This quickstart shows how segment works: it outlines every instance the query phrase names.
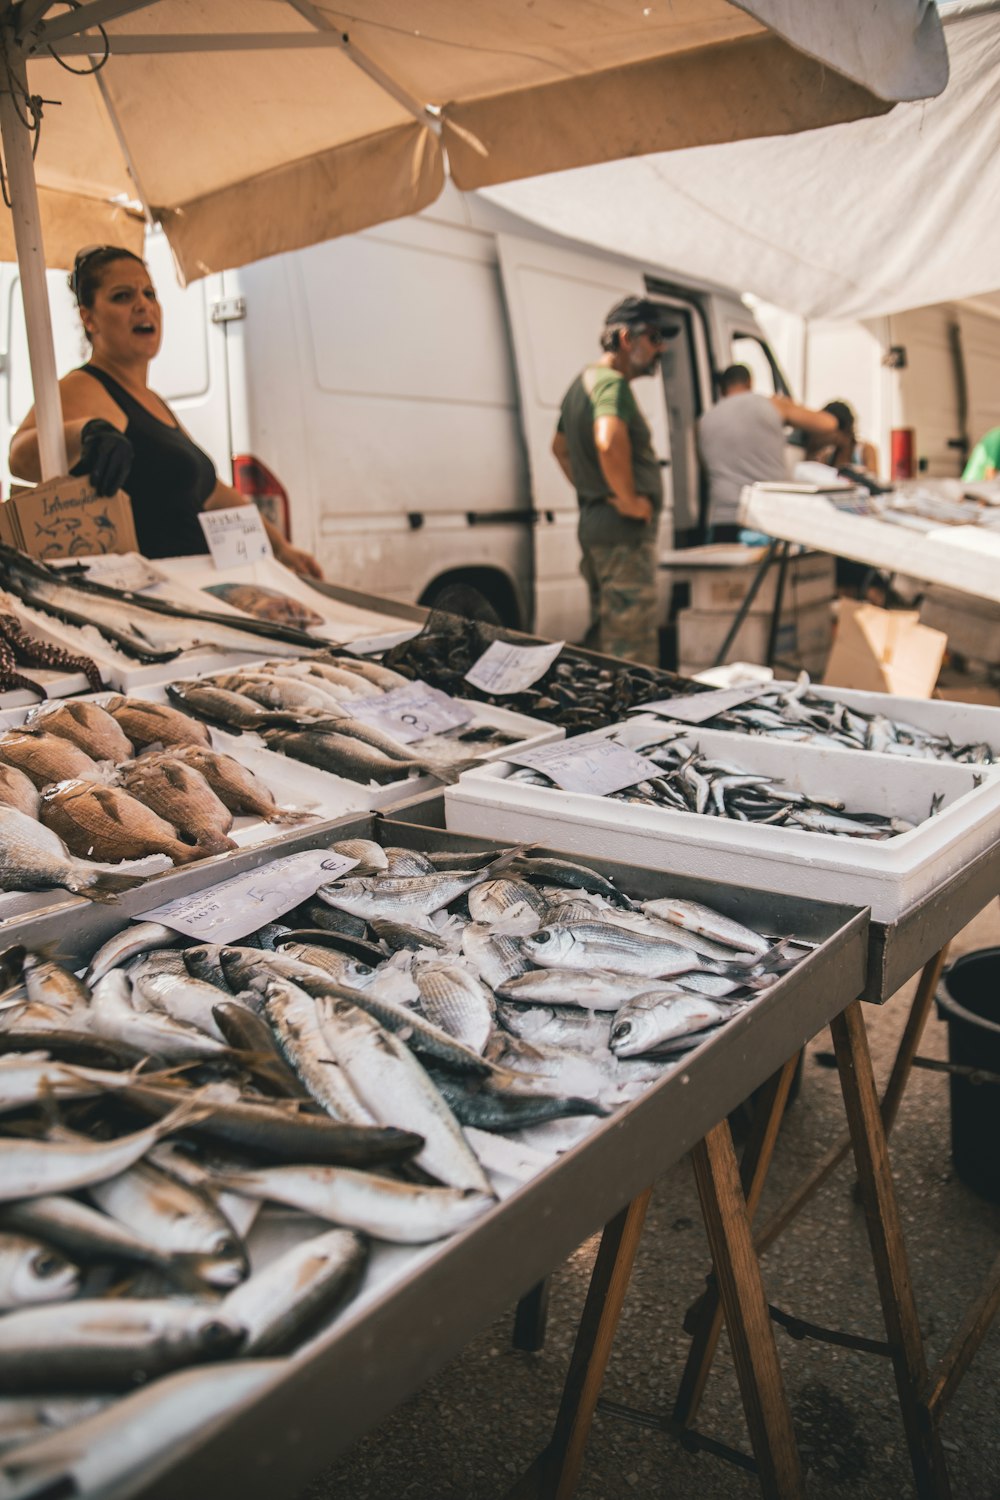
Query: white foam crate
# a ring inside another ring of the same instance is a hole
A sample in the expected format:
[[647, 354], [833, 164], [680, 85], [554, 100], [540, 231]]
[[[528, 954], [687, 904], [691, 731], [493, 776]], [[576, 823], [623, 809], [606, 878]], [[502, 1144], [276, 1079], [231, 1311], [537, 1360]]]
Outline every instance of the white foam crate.
[[[683, 737], [711, 757], [782, 779], [787, 787], [844, 802], [849, 809], [901, 817], [917, 825], [910, 832], [875, 842], [658, 808], [507, 780], [515, 767], [509, 760], [470, 770], [445, 793], [446, 826], [452, 831], [513, 841], [534, 840], [578, 854], [626, 861], [683, 874], [797, 894], [803, 897], [871, 906], [874, 921], [890, 924], [1000, 838], [1000, 777], [981, 778], [980, 768], [881, 756], [860, 757], [857, 752], [793, 745], [773, 740], [694, 728]], [[932, 797], [943, 795], [942, 811], [929, 818]], [[643, 732], [636, 725], [629, 737], [633, 745]]]

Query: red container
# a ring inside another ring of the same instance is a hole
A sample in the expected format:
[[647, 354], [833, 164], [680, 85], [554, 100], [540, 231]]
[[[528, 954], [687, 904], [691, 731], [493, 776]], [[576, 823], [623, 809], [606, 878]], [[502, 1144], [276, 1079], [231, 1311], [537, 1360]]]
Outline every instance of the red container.
[[915, 435], [913, 427], [891, 428], [891, 480], [912, 479], [915, 472], [914, 454], [915, 450]]

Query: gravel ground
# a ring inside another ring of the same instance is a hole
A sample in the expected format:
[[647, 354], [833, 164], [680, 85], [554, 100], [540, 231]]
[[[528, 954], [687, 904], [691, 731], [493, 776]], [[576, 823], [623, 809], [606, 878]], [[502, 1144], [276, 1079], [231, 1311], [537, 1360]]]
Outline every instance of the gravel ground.
[[[552, 1275], [547, 1344], [537, 1355], [511, 1349], [512, 1310], [469, 1344], [460, 1357], [310, 1486], [302, 1500], [499, 1500], [548, 1440], [597, 1245], [595, 1237]], [[930, 1364], [940, 1357], [997, 1251], [1000, 1210], [958, 1181], [950, 1157], [948, 1083], [940, 1073], [913, 1071], [890, 1144], [916, 1295]], [[888, 1361], [777, 1331], [778, 1347], [794, 1415], [810, 1500], [883, 1500], [915, 1493]], [[709, 1260], [689, 1163], [685, 1158], [658, 1181], [604, 1386], [606, 1398], [668, 1415], [688, 1345], [680, 1325], [686, 1308], [702, 1287]], [[884, 1335], [862, 1212], [854, 1197], [852, 1167], [846, 1162], [765, 1257], [763, 1269], [770, 1301], [803, 1317], [880, 1340]], [[737, 1500], [760, 1494], [754, 1477], [714, 1457], [688, 1454], [666, 1435], [597, 1413], [577, 1497], [582, 1500], [687, 1498]], [[984, 1341], [944, 1419], [942, 1430], [956, 1500], [1000, 1500], [1000, 1424], [997, 1420], [1000, 1319]], [[816, 1059], [831, 1048], [827, 1033], [809, 1047], [802, 1088], [783, 1129], [761, 1210], [765, 1217], [844, 1126], [837, 1074]], [[698, 1420], [699, 1429], [746, 1452], [748, 1445], [733, 1366], [723, 1339]], [[884, 1081], [908, 1010], [912, 983], [883, 1007], [865, 1007], [877, 1074]], [[952, 955], [1000, 942], [1000, 916], [994, 902], [952, 944]], [[932, 1057], [946, 1056], [946, 1027], [934, 1017], [927, 1025], [921, 1052]]]

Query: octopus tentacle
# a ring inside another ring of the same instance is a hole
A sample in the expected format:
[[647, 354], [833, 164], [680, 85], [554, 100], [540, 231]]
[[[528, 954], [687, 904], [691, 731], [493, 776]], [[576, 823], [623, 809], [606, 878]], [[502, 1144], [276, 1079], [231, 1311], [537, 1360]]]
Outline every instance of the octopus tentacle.
[[[11, 669], [19, 655], [26, 664], [54, 669], [62, 667], [83, 672], [92, 690], [99, 691], [106, 687], [96, 663], [86, 656], [74, 654], [60, 647], [31, 635], [14, 615], [4, 612], [0, 617], [0, 634], [11, 653]], [[42, 697], [48, 696], [36, 685], [23, 678], [20, 685], [29, 686], [40, 692]]]

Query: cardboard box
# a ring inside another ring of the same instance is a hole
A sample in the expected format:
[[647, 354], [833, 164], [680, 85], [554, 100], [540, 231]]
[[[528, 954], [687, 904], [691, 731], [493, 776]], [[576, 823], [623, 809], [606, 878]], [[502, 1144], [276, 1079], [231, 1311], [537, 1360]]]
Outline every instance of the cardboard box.
[[[812, 673], [823, 670], [832, 639], [832, 617], [829, 603], [818, 603], [791, 614], [781, 614], [775, 644], [775, 659], [800, 664]], [[721, 612], [687, 609], [679, 611], [676, 618], [678, 659], [686, 665], [704, 667], [713, 664], [733, 622], [736, 610]], [[766, 656], [772, 616], [751, 613], [745, 617], [730, 649], [730, 657], [749, 662], [763, 662]]]
[[824, 684], [916, 698], [929, 698], [933, 693], [948, 642], [946, 634], [921, 624], [916, 611], [887, 611], [864, 601], [839, 600], [836, 635], [823, 679]]
[[22, 492], [0, 504], [0, 541], [42, 560], [138, 551], [138, 546], [130, 498], [123, 490], [110, 497], [97, 496], [88, 477], [66, 477], [49, 481]]

